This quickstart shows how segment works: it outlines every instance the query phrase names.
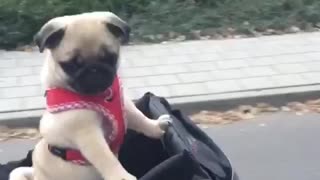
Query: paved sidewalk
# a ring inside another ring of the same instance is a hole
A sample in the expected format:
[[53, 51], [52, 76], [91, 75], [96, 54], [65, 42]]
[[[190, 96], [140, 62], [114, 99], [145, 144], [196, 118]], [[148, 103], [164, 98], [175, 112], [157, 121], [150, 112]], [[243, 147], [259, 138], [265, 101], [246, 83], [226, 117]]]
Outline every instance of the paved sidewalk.
[[[320, 179], [319, 153], [320, 149], [320, 144], [309, 140], [320, 136], [320, 114], [306, 114], [299, 116], [289, 113], [276, 113], [271, 115], [263, 116], [251, 121], [242, 121], [229, 125], [215, 126], [203, 129], [222, 150], [230, 160], [233, 166], [237, 172], [241, 180], [316, 180]], [[0, 163], [7, 163], [8, 161], [19, 160], [25, 157], [28, 151], [34, 147], [36, 141], [32, 140], [10, 140], [5, 142], [0, 142]]]
[[[191, 97], [196, 101], [198, 97], [204, 99], [213, 95], [228, 97], [237, 93], [260, 92], [267, 89], [272, 93], [277, 90], [289, 91], [294, 90], [289, 88], [300, 88], [320, 90], [320, 33], [305, 33], [301, 34], [263, 37], [246, 39], [195, 41], [168, 44], [150, 45], [128, 46], [122, 49], [122, 62], [121, 73], [123, 77], [124, 85], [128, 88], [131, 95], [134, 99], [149, 91], [169, 99], [175, 99], [181, 102]], [[32, 53], [24, 52], [10, 52], [0, 51], [0, 113], [16, 111], [22, 111], [40, 109], [44, 107], [43, 91], [40, 87], [39, 80], [40, 67], [43, 62], [44, 55], [36, 52]]]

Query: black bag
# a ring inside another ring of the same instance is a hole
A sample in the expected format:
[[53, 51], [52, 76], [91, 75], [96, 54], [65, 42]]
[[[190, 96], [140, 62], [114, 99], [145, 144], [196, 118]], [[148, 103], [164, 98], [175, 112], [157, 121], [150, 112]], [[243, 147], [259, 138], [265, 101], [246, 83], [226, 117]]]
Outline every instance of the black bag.
[[[156, 140], [148, 138], [129, 129], [119, 154], [119, 160], [127, 170], [141, 180], [239, 180], [230, 162], [226, 156], [212, 140], [186, 116], [178, 110], [173, 110], [171, 106], [164, 98], [156, 96], [151, 93], [147, 93], [136, 102], [136, 106], [148, 117], [155, 119], [164, 114], [170, 114], [174, 120], [162, 140]], [[24, 166], [31, 166], [31, 150], [25, 159], [15, 162], [11, 162], [6, 165], [0, 165], [0, 180], [4, 180], [8, 179], [8, 175], [11, 170], [17, 167]]]
[[[169, 128], [162, 141], [157, 140], [153, 140], [129, 130], [128, 134], [120, 152], [120, 160], [126, 169], [137, 177], [143, 180], [158, 180], [162, 179], [169, 180], [238, 180], [238, 177], [234, 171], [230, 162], [226, 156], [207, 134], [205, 133], [186, 116], [179, 110], [174, 110], [165, 98], [159, 97], [151, 93], [146, 93], [143, 97], [136, 102], [136, 106], [148, 117], [155, 119], [164, 114], [170, 114], [173, 119], [173, 123]], [[139, 161], [139, 166], [136, 165]]]

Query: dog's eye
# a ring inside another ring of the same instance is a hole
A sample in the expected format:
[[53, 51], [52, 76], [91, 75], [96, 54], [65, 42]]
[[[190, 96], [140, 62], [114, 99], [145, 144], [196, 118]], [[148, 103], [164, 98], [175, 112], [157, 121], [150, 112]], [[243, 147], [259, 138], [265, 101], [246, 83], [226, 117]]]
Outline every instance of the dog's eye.
[[66, 73], [71, 74], [75, 73], [81, 66], [81, 64], [75, 59], [72, 60], [67, 62], [64, 62], [60, 63], [61, 66]]
[[117, 55], [113, 54], [109, 54], [109, 55], [102, 58], [101, 59], [102, 62], [112, 66], [115, 66], [117, 62]]

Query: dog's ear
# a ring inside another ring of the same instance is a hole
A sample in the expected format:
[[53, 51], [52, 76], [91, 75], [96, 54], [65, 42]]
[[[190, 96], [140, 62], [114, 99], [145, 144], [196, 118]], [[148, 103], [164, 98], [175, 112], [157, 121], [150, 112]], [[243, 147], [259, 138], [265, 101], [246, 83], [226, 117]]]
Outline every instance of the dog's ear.
[[34, 41], [38, 47], [40, 52], [42, 53], [43, 52], [45, 48], [51, 49], [56, 47], [59, 44], [63, 37], [65, 32], [66, 26], [66, 25], [64, 22], [60, 21], [57, 19], [53, 19], [42, 26], [40, 30], [38, 31], [34, 37]]
[[107, 22], [106, 25], [109, 31], [118, 38], [119, 38], [122, 44], [127, 44], [129, 42], [130, 36], [130, 32], [131, 30], [129, 26], [116, 24], [115, 23], [111, 23]]
[[94, 12], [90, 14], [96, 17], [102, 18], [102, 20], [106, 25], [106, 26], [111, 33], [116, 37], [119, 38], [122, 44], [126, 44], [129, 42], [131, 29], [127, 23], [119, 17], [111, 12], [107, 12], [109, 11], [105, 12]]

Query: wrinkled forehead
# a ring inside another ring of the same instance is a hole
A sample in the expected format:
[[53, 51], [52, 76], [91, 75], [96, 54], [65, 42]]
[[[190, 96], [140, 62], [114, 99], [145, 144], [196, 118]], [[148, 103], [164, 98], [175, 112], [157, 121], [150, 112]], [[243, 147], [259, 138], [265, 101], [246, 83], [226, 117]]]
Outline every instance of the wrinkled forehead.
[[84, 18], [80, 19], [80, 18], [73, 21], [68, 24], [63, 38], [59, 46], [56, 50], [56, 54], [60, 56], [64, 56], [66, 57], [57, 59], [62, 59], [71, 58], [76, 55], [84, 58], [89, 57], [99, 56], [103, 56], [108, 53], [112, 53], [119, 54], [120, 43], [118, 39], [110, 32], [106, 26], [102, 21], [98, 19], [88, 18], [89, 19]]

